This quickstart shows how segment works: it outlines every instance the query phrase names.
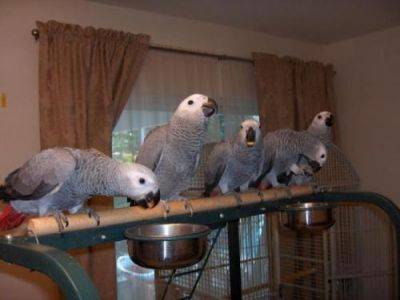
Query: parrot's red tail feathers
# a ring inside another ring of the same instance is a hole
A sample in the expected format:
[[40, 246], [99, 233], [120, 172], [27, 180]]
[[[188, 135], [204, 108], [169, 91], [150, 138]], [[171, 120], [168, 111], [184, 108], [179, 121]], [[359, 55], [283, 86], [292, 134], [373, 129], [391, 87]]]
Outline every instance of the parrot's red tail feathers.
[[16, 211], [11, 205], [7, 205], [3, 210], [0, 215], [0, 231], [3, 231], [10, 230], [19, 226], [26, 219], [27, 215], [24, 214]]

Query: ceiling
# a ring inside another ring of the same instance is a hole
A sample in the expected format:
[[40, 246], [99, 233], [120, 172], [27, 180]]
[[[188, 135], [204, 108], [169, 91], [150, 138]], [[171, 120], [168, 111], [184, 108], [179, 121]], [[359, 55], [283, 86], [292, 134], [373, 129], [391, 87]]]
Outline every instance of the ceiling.
[[261, 32], [276, 36], [317, 43], [330, 43], [368, 33], [372, 31], [380, 30], [400, 25], [400, 0], [110, 0], [109, 0], [90, 0], [96, 2], [147, 11], [179, 17], [224, 25]]

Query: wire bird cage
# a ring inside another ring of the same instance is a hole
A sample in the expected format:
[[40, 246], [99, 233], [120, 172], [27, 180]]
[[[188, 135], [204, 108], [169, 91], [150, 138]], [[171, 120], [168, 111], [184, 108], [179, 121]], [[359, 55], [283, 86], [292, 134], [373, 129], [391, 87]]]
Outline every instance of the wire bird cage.
[[[379, 296], [383, 299], [395, 299], [395, 275], [393, 269], [395, 257], [395, 244], [393, 238], [393, 229], [388, 218], [375, 208], [359, 205], [357, 206], [340, 206], [334, 210], [336, 222], [335, 226], [326, 231], [314, 234], [293, 232], [281, 227], [278, 228], [279, 242], [279, 254], [280, 292], [284, 299], [375, 299]], [[330, 144], [327, 164], [316, 175], [313, 183], [323, 190], [332, 191], [353, 191], [358, 189], [359, 183], [358, 175], [351, 164], [337, 146]]]
[[[243, 299], [266, 299], [270, 294], [270, 290], [266, 283], [270, 282], [268, 248], [268, 244], [266, 230], [267, 228], [263, 214], [251, 217], [241, 219], [239, 225], [239, 233], [241, 244], [241, 267], [242, 291]], [[229, 299], [230, 293], [229, 268], [228, 233], [226, 227], [222, 229], [216, 244], [213, 250], [195, 293], [193, 299]], [[196, 280], [197, 276], [197, 271], [203, 263], [203, 260], [196, 265], [180, 270], [178, 275], [175, 274], [174, 285], [177, 289], [169, 295], [169, 299], [175, 299], [188, 296], [188, 295]], [[167, 280], [169, 276], [170, 271], [157, 271], [157, 277]], [[217, 234], [215, 229], [213, 235]]]
[[[394, 267], [395, 253], [395, 245], [392, 226], [388, 218], [376, 209], [366, 205], [346, 205], [334, 208], [336, 224], [328, 230], [318, 233], [303, 233], [291, 231], [279, 225], [279, 213], [274, 213], [241, 219], [239, 224], [242, 290], [243, 299], [377, 299], [392, 299], [397, 296]], [[212, 252], [202, 277], [197, 287], [194, 299], [226, 299], [230, 297], [228, 238], [226, 227], [224, 227]], [[329, 153], [327, 163], [311, 182], [326, 191], [353, 191], [358, 189], [359, 179], [356, 172], [339, 148], [333, 145], [328, 145]], [[180, 271], [180, 275], [174, 279], [175, 293], [170, 299], [185, 297], [195, 282], [200, 263]], [[198, 197], [204, 186], [204, 164], [214, 144], [207, 144], [204, 148], [200, 164], [187, 196]], [[169, 271], [161, 271], [156, 273], [159, 279], [164, 280], [168, 277]]]

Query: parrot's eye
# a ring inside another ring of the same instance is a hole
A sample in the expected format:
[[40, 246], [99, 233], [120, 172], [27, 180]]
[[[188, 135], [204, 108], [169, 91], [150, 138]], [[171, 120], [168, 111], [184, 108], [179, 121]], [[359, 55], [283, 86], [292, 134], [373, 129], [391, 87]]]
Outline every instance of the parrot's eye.
[[139, 181], [140, 184], [144, 184], [146, 182], [144, 178], [140, 178]]
[[318, 119], [321, 119], [322, 118], [321, 115], [318, 115]]
[[259, 129], [261, 129], [261, 125], [259, 125]]
[[243, 129], [243, 126], [241, 124], [240, 128]]
[[194, 103], [193, 100], [189, 100], [188, 103], [188, 105], [192, 105]]
[[322, 154], [321, 157], [322, 159], [325, 158], [325, 154]]

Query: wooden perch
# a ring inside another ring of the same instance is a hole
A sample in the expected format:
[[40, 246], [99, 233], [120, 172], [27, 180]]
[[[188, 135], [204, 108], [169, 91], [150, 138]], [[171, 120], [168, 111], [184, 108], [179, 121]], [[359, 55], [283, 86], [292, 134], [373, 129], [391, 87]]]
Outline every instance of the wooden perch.
[[[100, 227], [138, 221], [145, 221], [164, 217], [164, 212], [160, 204], [152, 209], [145, 209], [138, 207], [130, 207], [106, 210], [97, 212], [100, 217], [101, 222]], [[204, 198], [189, 200], [195, 214], [196, 213], [210, 211], [217, 211], [238, 206], [237, 199], [231, 194], [208, 198]], [[50, 216], [30, 219], [27, 224], [27, 230], [29, 234], [38, 236], [56, 233], [59, 233], [59, 227], [54, 217]], [[263, 191], [263, 197], [264, 201], [276, 200], [281, 199], [312, 194], [313, 190], [311, 186], [296, 186], [296, 187], [281, 189], [271, 189]], [[69, 226], [63, 231], [67, 232], [92, 228], [96, 228], [96, 221], [85, 214], [77, 214], [75, 215], [68, 215]], [[170, 208], [168, 216], [187, 215], [188, 211], [185, 208], [183, 201], [170, 201], [168, 204]], [[242, 200], [241, 206], [245, 206], [261, 202], [257, 191], [239, 194]]]

